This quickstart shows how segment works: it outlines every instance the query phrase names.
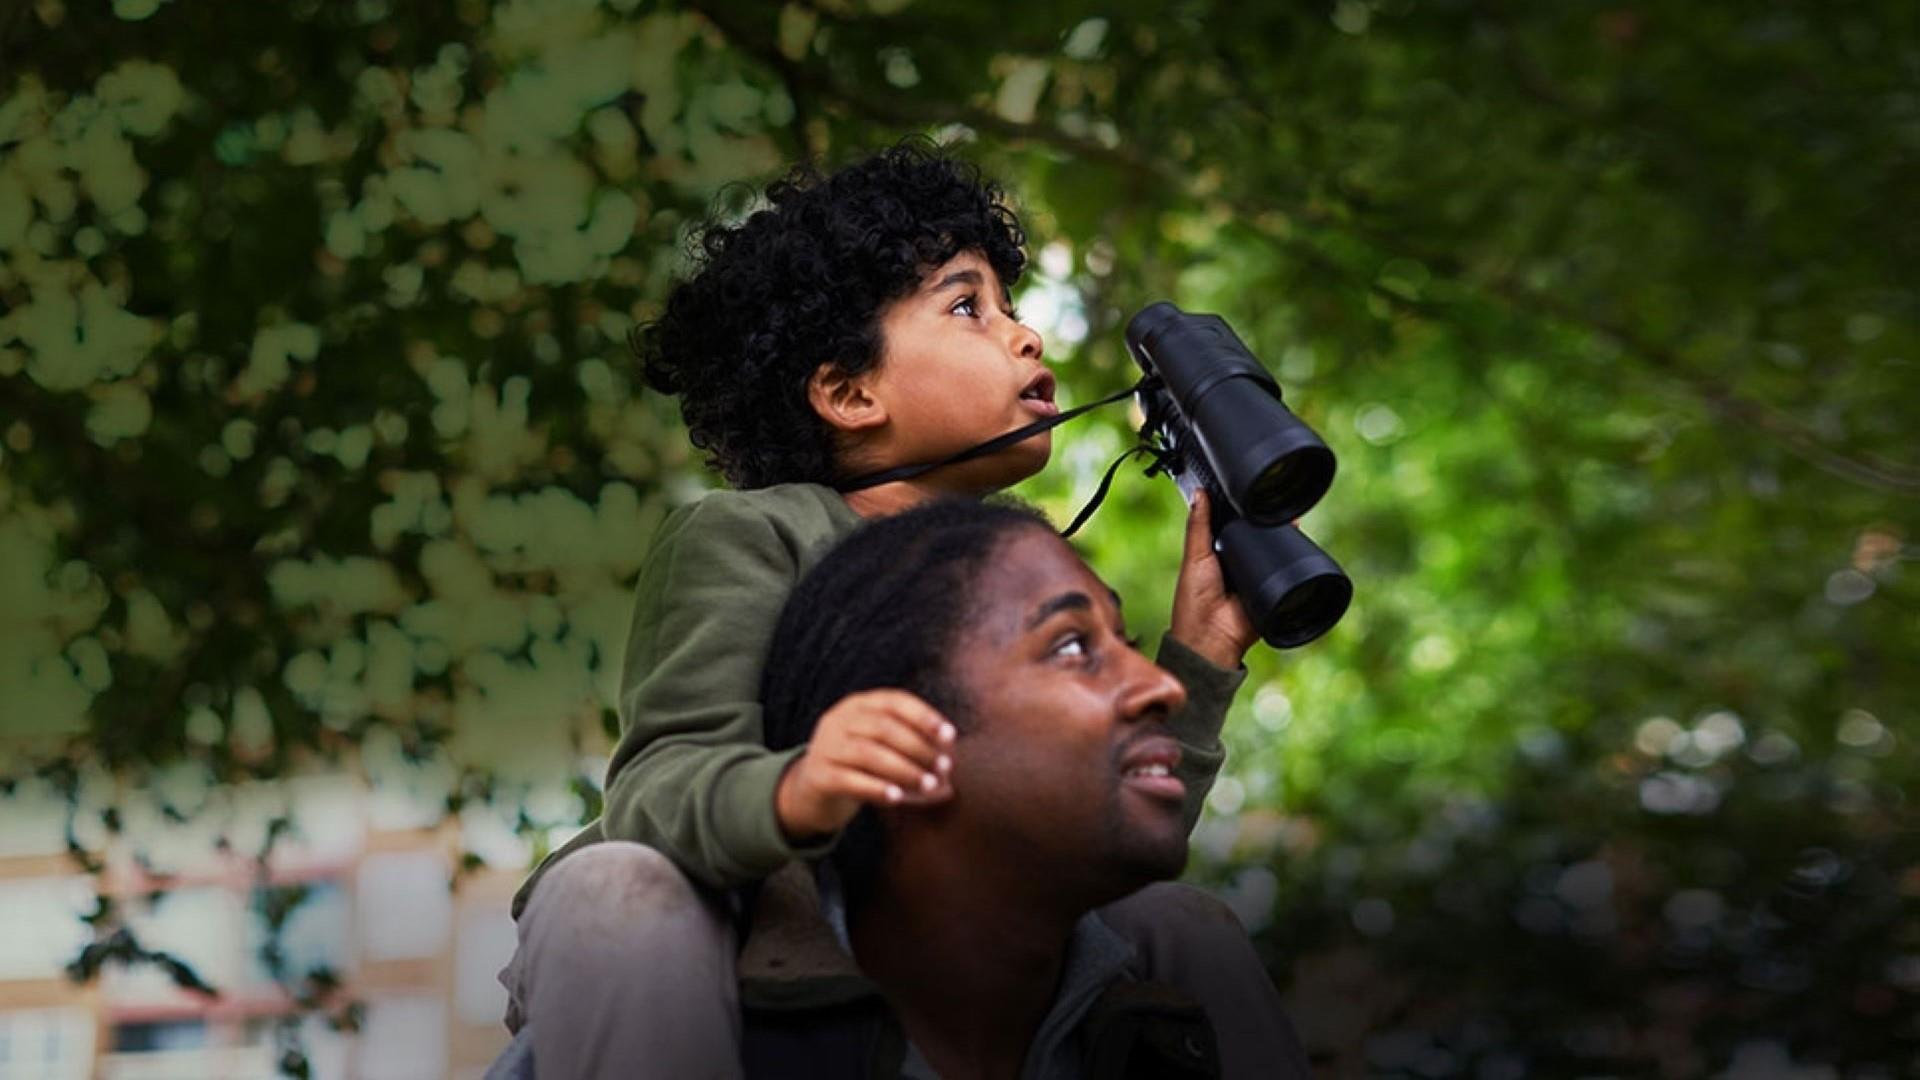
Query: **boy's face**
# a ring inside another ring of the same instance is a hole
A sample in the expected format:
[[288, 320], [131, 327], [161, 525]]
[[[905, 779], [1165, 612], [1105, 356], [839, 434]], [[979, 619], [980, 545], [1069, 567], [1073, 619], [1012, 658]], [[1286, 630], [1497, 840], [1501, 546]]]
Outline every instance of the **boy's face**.
[[[966, 250], [930, 272], [912, 292], [881, 311], [882, 357], [868, 385], [870, 393], [887, 408], [888, 422], [875, 446], [878, 468], [937, 460], [1060, 411], [1054, 403], [1054, 378], [1041, 364], [1042, 344], [1038, 333], [1018, 321], [994, 269], [980, 253]], [[1035, 435], [991, 456], [932, 473], [952, 490], [977, 493], [1001, 489], [1037, 472], [1046, 464], [1051, 448], [1050, 432]]]

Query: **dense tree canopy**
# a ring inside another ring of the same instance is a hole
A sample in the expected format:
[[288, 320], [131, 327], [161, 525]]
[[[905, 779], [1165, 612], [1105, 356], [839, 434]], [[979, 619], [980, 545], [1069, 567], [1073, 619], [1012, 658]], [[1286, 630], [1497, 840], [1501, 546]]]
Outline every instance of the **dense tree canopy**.
[[[669, 402], [642, 392], [623, 339], [658, 309], [702, 217], [746, 211], [758, 186], [800, 158], [833, 163], [916, 132], [959, 147], [1016, 192], [1038, 264], [1019, 297], [1074, 401], [1131, 381], [1118, 326], [1156, 298], [1226, 316], [1341, 457], [1338, 483], [1303, 525], [1355, 578], [1354, 608], [1327, 639], [1293, 653], [1256, 652], [1190, 876], [1221, 889], [1258, 930], [1311, 1045], [1327, 1059], [1422, 1075], [1723, 1070], [1798, 1062], [1905, 1067], [1920, 1050], [1920, 858], [1905, 790], [1920, 778], [1917, 403], [1920, 399], [1920, 9], [1906, 3], [1506, 4], [1493, 0], [1011, 5], [875, 0], [208, 4], [188, 0], [38, 1], [0, 17], [0, 773], [71, 796], [76, 845], [155, 809], [189, 818], [232, 782], [339, 764], [438, 763], [452, 812], [489, 801], [539, 839], [592, 813], [631, 581], [653, 522], [710, 485]], [[1080, 542], [1144, 627], [1165, 623], [1183, 509], [1172, 486], [1127, 472]], [[1110, 409], [1063, 429], [1053, 467], [1022, 490], [1064, 521], [1133, 433]]]

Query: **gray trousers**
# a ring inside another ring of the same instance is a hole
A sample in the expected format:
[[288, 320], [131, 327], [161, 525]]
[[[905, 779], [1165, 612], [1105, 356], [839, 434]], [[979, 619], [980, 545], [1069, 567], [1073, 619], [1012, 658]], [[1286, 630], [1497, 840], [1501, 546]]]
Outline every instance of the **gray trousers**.
[[[671, 861], [646, 845], [609, 840], [584, 848], [554, 865], [538, 884], [518, 922], [519, 947], [499, 978], [510, 994], [506, 1025], [516, 1033], [515, 1052], [530, 1051], [541, 1080], [642, 1076], [738, 1079], [741, 1020], [734, 967], [738, 944], [731, 917], [710, 896], [696, 889]], [[1304, 1075], [1305, 1056], [1240, 920], [1223, 903], [1190, 886], [1160, 882], [1099, 910], [1098, 916], [1139, 951], [1147, 977], [1173, 984], [1204, 1007], [1218, 1037], [1225, 1077], [1234, 1080]]]

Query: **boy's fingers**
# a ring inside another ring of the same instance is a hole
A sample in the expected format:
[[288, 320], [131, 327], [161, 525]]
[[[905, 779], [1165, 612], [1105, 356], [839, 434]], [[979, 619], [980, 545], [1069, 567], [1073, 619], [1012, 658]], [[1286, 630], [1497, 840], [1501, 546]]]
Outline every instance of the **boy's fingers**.
[[[829, 783], [838, 795], [881, 807], [920, 806], [936, 804], [952, 797], [953, 790], [950, 784], [942, 782], [930, 790], [903, 785], [854, 767], [837, 765]], [[843, 827], [852, 815], [850, 811], [835, 827]]]
[[866, 732], [870, 738], [887, 746], [926, 769], [937, 769], [939, 760], [946, 756], [945, 748], [923, 728], [912, 721], [889, 715], [878, 718]]
[[[836, 769], [831, 781], [832, 787], [838, 792], [861, 802], [882, 806], [900, 805], [905, 799], [907, 794], [900, 786], [851, 768], [841, 767]], [[853, 814], [849, 813], [836, 827], [843, 827]]]
[[912, 792], [907, 792], [898, 806], [931, 806], [947, 801], [953, 797], [953, 788], [948, 784], [943, 784], [930, 791]]
[[883, 704], [887, 710], [911, 724], [937, 743], [949, 744], [954, 740], [956, 732], [952, 724], [936, 709], [914, 694], [899, 690], [880, 690], [871, 692], [877, 704]]
[[899, 787], [904, 792], [924, 792], [939, 787], [939, 777], [926, 766], [920, 765], [907, 756], [881, 743], [868, 741], [854, 744], [842, 757], [841, 764]]

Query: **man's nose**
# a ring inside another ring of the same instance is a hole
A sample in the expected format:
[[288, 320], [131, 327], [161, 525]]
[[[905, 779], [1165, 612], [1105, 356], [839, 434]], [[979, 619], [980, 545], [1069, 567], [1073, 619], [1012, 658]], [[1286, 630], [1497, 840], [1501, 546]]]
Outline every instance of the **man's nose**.
[[1164, 720], [1184, 707], [1188, 699], [1187, 691], [1177, 677], [1139, 653], [1130, 651], [1131, 670], [1129, 670], [1124, 712], [1129, 720], [1152, 719]]

